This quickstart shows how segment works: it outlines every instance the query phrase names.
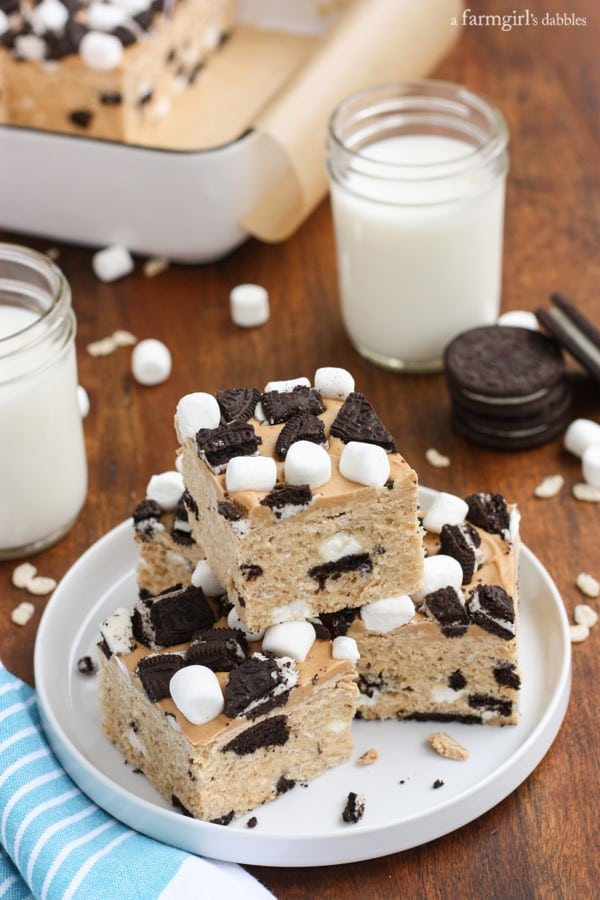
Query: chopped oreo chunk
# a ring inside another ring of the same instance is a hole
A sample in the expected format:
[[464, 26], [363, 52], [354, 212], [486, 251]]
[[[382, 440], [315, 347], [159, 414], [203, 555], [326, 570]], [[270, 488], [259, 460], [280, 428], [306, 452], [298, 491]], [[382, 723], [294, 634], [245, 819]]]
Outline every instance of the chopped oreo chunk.
[[448, 685], [451, 689], [455, 691], [459, 691], [463, 689], [467, 684], [467, 680], [459, 669], [457, 669], [449, 676], [448, 681]]
[[281, 518], [287, 508], [292, 507], [296, 507], [300, 508], [308, 506], [312, 501], [312, 492], [308, 484], [298, 485], [292, 485], [284, 483], [277, 483], [268, 495], [260, 500], [260, 504], [269, 507], [273, 512], [276, 518]]
[[142, 522], [152, 519], [159, 520], [162, 515], [162, 510], [159, 504], [155, 501], [151, 499], [145, 499], [134, 508], [132, 515], [134, 525], [137, 525]]
[[282, 392], [276, 390], [265, 392], [262, 396], [262, 405], [268, 421], [271, 425], [283, 423], [300, 414], [309, 413], [317, 416], [325, 410], [321, 396], [315, 389], [304, 386], [297, 386], [292, 391]]
[[476, 715], [448, 713], [440, 713], [414, 712], [404, 716], [400, 713], [396, 715], [398, 719], [409, 721], [418, 721], [423, 722], [427, 721], [444, 722], [459, 722], [463, 724], [481, 724], [482, 718]]
[[469, 508], [467, 516], [468, 521], [490, 533], [497, 534], [507, 533], [510, 526], [510, 517], [505, 498], [499, 493], [475, 493], [466, 497], [465, 501]]
[[99, 97], [99, 102], [103, 105], [107, 105], [112, 106], [119, 105], [123, 102], [123, 98], [121, 92], [117, 91], [101, 91]]
[[359, 612], [359, 608], [347, 608], [329, 613], [323, 613], [319, 616], [321, 621], [328, 631], [332, 640], [336, 637], [346, 635]]
[[293, 779], [289, 779], [282, 775], [278, 780], [276, 786], [276, 792], [277, 796], [288, 792], [295, 787], [297, 781]]
[[357, 685], [360, 693], [372, 699], [375, 693], [383, 690], [387, 687], [387, 683], [381, 672], [378, 676], [362, 674], [359, 675]]
[[217, 391], [216, 398], [221, 411], [221, 420], [225, 425], [235, 421], [242, 422], [247, 422], [254, 414], [255, 408], [261, 397], [261, 392], [256, 388], [235, 388], [231, 389]]
[[444, 784], [444, 781], [440, 779], [436, 779], [433, 783], [432, 785], [433, 789], [437, 789], [441, 788]]
[[440, 536], [440, 553], [452, 557], [458, 561], [461, 566], [463, 573], [462, 585], [470, 584], [482, 554], [479, 549], [481, 542], [481, 537], [475, 528], [466, 521], [464, 524], [456, 525], [445, 524], [442, 528]]
[[87, 655], [80, 658], [77, 663], [77, 668], [80, 673], [86, 675], [90, 675], [96, 673], [96, 665], [93, 660], [91, 656]]
[[196, 519], [199, 519], [199, 509], [197, 503], [189, 491], [186, 489], [182, 495], [182, 500], [188, 512], [192, 514]]
[[303, 440], [320, 445], [325, 446], [327, 441], [323, 421], [314, 415], [309, 413], [301, 413], [290, 418], [284, 425], [277, 438], [275, 449], [276, 455], [279, 460], [284, 460], [291, 445], [296, 441]]
[[467, 601], [467, 607], [471, 620], [485, 630], [506, 640], [512, 640], [515, 636], [515, 611], [513, 598], [499, 585], [478, 585], [471, 593]]
[[166, 653], [146, 656], [140, 659], [136, 671], [141, 681], [149, 700], [154, 703], [170, 696], [169, 686], [172, 676], [186, 664], [183, 657], [176, 653]]
[[69, 113], [68, 117], [70, 122], [78, 127], [85, 129], [89, 127], [93, 118], [93, 114], [90, 110], [84, 109], [78, 109]]
[[340, 439], [345, 443], [356, 441], [379, 445], [389, 452], [395, 452], [397, 448], [392, 435], [384, 425], [364, 394], [357, 392], [353, 392], [348, 395], [331, 426], [330, 434]]
[[475, 709], [481, 709], [497, 713], [504, 717], [509, 717], [512, 713], [512, 701], [481, 694], [471, 694], [468, 698], [469, 706]]
[[494, 679], [498, 685], [508, 687], [517, 690], [519, 690], [521, 686], [521, 680], [514, 664], [506, 661], [498, 664], [493, 670]]
[[236, 522], [245, 517], [247, 510], [242, 505], [228, 500], [218, 501], [217, 508], [218, 513], [230, 522]]
[[287, 723], [287, 717], [283, 715], [277, 715], [264, 720], [246, 729], [222, 748], [222, 752], [233, 752], [240, 756], [252, 754], [260, 747], [282, 746], [289, 740], [289, 727]]
[[224, 693], [225, 702], [224, 712], [230, 719], [243, 715], [249, 718], [253, 718], [287, 702], [290, 689], [297, 680], [297, 672], [294, 679], [289, 677], [284, 664], [274, 658], [256, 654], [243, 662], [231, 671]]
[[353, 792], [348, 793], [346, 804], [342, 813], [342, 818], [345, 823], [352, 824], [356, 824], [363, 817], [365, 810], [365, 800], [363, 796]]
[[422, 604], [422, 609], [427, 615], [438, 623], [444, 636], [449, 638], [464, 635], [469, 626], [469, 616], [456, 590], [451, 585], [426, 594]]
[[173, 524], [171, 530], [171, 535], [174, 541], [182, 545], [193, 545], [195, 541], [192, 535], [185, 495], [182, 495], [177, 504], [174, 514]]
[[244, 563], [240, 565], [240, 570], [245, 581], [254, 581], [263, 574], [263, 570], [261, 566], [256, 564]]
[[372, 560], [370, 554], [366, 553], [359, 554], [351, 554], [341, 557], [337, 560], [328, 562], [311, 567], [308, 571], [308, 575], [319, 583], [319, 590], [324, 590], [326, 583], [328, 579], [338, 580], [344, 573], [355, 572], [362, 575], [367, 575], [371, 573], [373, 568]]
[[214, 623], [215, 616], [201, 588], [193, 587], [163, 594], [152, 600], [144, 600], [136, 603], [132, 619], [133, 631], [135, 638], [147, 646], [167, 647], [190, 641], [197, 630], [211, 628]]
[[187, 809], [175, 794], [172, 794], [171, 800], [172, 806], [184, 815], [191, 818], [194, 818], [193, 814]]
[[229, 812], [221, 816], [214, 819], [210, 820], [211, 824], [226, 826], [230, 824], [233, 819], [235, 814], [233, 809], [229, 811]]
[[215, 671], [228, 672], [247, 658], [248, 645], [245, 636], [239, 629], [223, 628], [215, 628], [196, 633], [185, 655], [186, 664], [203, 665]]
[[253, 427], [250, 423], [242, 422], [233, 422], [226, 425], [221, 425], [213, 429], [200, 429], [196, 435], [196, 445], [199, 456], [204, 459], [215, 473], [223, 472], [229, 460], [237, 456], [251, 456], [257, 453], [262, 440], [255, 432]]

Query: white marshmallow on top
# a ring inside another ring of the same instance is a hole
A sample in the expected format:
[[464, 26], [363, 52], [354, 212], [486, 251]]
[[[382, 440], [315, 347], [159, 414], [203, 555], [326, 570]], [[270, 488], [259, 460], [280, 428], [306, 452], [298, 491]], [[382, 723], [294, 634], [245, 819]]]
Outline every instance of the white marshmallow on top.
[[219, 580], [210, 567], [206, 559], [202, 559], [197, 564], [192, 574], [191, 579], [192, 584], [196, 587], [200, 587], [206, 596], [213, 597], [220, 596], [226, 592]]
[[524, 310], [511, 310], [502, 314], [497, 321], [497, 325], [504, 326], [519, 327], [534, 331], [539, 331], [539, 322], [536, 316], [533, 312]]
[[330, 456], [323, 447], [306, 440], [298, 440], [291, 445], [286, 455], [284, 466], [285, 480], [288, 484], [297, 485], [308, 484], [311, 489], [317, 488], [329, 481], [332, 473]]
[[233, 492], [238, 491], [256, 491], [267, 492], [272, 490], [277, 480], [277, 469], [275, 460], [271, 457], [259, 456], [238, 456], [228, 460], [225, 476], [227, 491]]
[[585, 447], [582, 456], [582, 472], [585, 482], [590, 485], [600, 488], [600, 443]]
[[65, 5], [58, 0], [43, 0], [29, 12], [29, 21], [34, 30], [37, 34], [43, 34], [47, 31], [60, 31], [66, 24], [68, 20], [69, 14]]
[[350, 441], [343, 448], [339, 461], [339, 471], [347, 479], [367, 486], [382, 487], [388, 481], [390, 473], [390, 466], [388, 454], [383, 448], [378, 445], [355, 441]]
[[0, 9], [0, 36], [6, 33], [10, 28], [10, 21], [7, 15], [4, 10]]
[[169, 684], [169, 691], [172, 699], [180, 712], [194, 725], [201, 725], [215, 718], [224, 710], [224, 696], [216, 674], [210, 668], [199, 665], [189, 665], [178, 670], [171, 678]]
[[445, 524], [452, 525], [459, 525], [464, 523], [469, 509], [468, 504], [461, 498], [455, 495], [444, 492], [440, 492], [435, 498], [423, 519], [423, 526], [429, 533], [439, 534]]
[[265, 386], [264, 393], [272, 391], [277, 391], [283, 393], [291, 392], [297, 387], [310, 387], [310, 380], [306, 377], [302, 376], [294, 379], [275, 381], [268, 382]]
[[424, 559], [424, 580], [423, 587], [412, 595], [415, 602], [420, 603], [426, 595], [441, 588], [450, 586], [460, 592], [462, 587], [463, 571], [459, 562], [453, 557], [442, 554], [437, 554]]
[[92, 258], [92, 268], [97, 278], [104, 282], [111, 282], [127, 275], [133, 271], [134, 267], [134, 261], [129, 251], [125, 246], [118, 244], [112, 244], [96, 252]]
[[314, 377], [314, 385], [316, 390], [320, 393], [323, 398], [340, 399], [345, 399], [349, 393], [353, 392], [355, 388], [355, 381], [350, 372], [343, 368], [335, 367], [321, 367], [316, 370]]
[[178, 402], [176, 410], [176, 428], [179, 440], [183, 443], [187, 438], [192, 437], [201, 429], [213, 429], [219, 425], [221, 418], [221, 410], [214, 395], [204, 392], [194, 392], [183, 396]]
[[304, 662], [316, 638], [316, 632], [314, 626], [309, 621], [292, 621], [270, 626], [266, 630], [263, 638], [262, 647], [263, 651], [271, 652], [278, 656], [287, 656], [299, 662]]
[[154, 386], [162, 383], [167, 380], [171, 373], [172, 365], [171, 353], [166, 345], [157, 339], [150, 338], [141, 341], [133, 348], [131, 359], [131, 369], [133, 376], [138, 383], [147, 386]]
[[269, 295], [265, 288], [256, 284], [246, 283], [234, 287], [230, 293], [230, 310], [232, 321], [240, 327], [256, 327], [265, 323], [269, 317]]
[[258, 629], [253, 631], [249, 630], [239, 617], [234, 607], [229, 612], [227, 618], [228, 626], [233, 629], [239, 629], [250, 643], [258, 641], [262, 639], [265, 632], [265, 629]]
[[35, 34], [22, 34], [16, 36], [14, 44], [14, 49], [18, 57], [25, 60], [40, 62], [45, 59], [46, 51], [46, 43], [42, 38]]
[[98, 31], [89, 31], [83, 37], [79, 46], [79, 54], [82, 60], [88, 67], [100, 71], [109, 71], [117, 67], [123, 59], [124, 49], [120, 40], [114, 35]]
[[124, 10], [118, 6], [112, 3], [96, 2], [91, 2], [88, 8], [88, 18], [87, 23], [89, 28], [94, 31], [109, 32], [126, 23], [128, 17]]
[[337, 636], [332, 643], [332, 655], [333, 659], [343, 660], [344, 659], [353, 662], [357, 662], [360, 658], [360, 654], [356, 640], [354, 638], [346, 636]]
[[572, 421], [565, 432], [564, 439], [564, 445], [567, 450], [577, 456], [582, 457], [584, 450], [588, 447], [596, 444], [600, 444], [600, 425], [592, 420], [583, 418], [579, 418]]
[[151, 476], [146, 489], [146, 498], [156, 501], [163, 511], [171, 511], [175, 509], [185, 489], [182, 476], [178, 471], [172, 470]]
[[407, 594], [379, 599], [361, 607], [360, 616], [367, 630], [374, 633], [384, 634], [409, 622], [415, 616], [415, 607], [411, 598]]

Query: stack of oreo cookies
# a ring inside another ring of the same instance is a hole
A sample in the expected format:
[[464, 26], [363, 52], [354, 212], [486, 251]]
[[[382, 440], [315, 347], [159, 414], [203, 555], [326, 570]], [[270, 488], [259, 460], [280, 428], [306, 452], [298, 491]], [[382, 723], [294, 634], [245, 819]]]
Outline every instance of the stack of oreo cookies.
[[451, 400], [453, 421], [457, 431], [465, 438], [484, 447], [507, 450], [521, 450], [536, 447], [552, 439], [566, 427], [571, 397], [561, 350], [552, 338], [525, 328], [493, 325], [476, 328], [462, 333], [452, 340], [444, 352], [447, 385]]

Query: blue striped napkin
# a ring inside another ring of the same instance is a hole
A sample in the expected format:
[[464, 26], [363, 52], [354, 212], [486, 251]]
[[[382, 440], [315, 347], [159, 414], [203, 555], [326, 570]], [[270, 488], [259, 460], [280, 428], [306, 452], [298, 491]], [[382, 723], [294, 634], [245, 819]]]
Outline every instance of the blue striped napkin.
[[192, 897], [207, 900], [235, 896], [257, 900], [274, 896], [240, 866], [203, 859], [146, 837], [120, 823], [98, 807], [74, 785], [53, 755], [41, 729], [35, 691], [5, 670], [0, 662], [0, 899], [21, 900], [32, 897], [36, 900], [135, 900], [185, 900]]

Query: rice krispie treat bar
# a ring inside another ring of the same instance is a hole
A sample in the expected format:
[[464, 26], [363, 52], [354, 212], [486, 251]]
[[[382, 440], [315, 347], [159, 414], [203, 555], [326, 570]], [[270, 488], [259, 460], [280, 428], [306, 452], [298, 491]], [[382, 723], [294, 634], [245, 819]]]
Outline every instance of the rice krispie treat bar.
[[261, 641], [249, 640], [242, 630], [229, 627], [226, 619], [218, 619], [217, 605], [207, 599], [201, 588], [192, 587], [137, 601], [133, 612], [120, 608], [101, 625], [102, 640], [99, 646], [99, 691], [105, 732], [133, 767], [139, 768], [173, 806], [191, 816], [222, 824], [292, 788], [296, 781], [305, 782], [347, 759], [352, 749], [350, 729], [356, 708], [357, 691], [353, 663], [347, 658], [333, 658], [332, 643], [324, 631], [306, 622], [288, 623], [267, 631]]
[[223, 585], [240, 618], [250, 630], [361, 605], [389, 596], [412, 593], [422, 585], [423, 555], [419, 521], [416, 473], [399, 453], [392, 436], [364, 395], [355, 391], [351, 374], [338, 368], [317, 369], [313, 385], [305, 378], [267, 384], [264, 390], [245, 388], [185, 395], [178, 404], [175, 425], [181, 445], [181, 466], [185, 485], [198, 507], [198, 517], [190, 516], [193, 536], [206, 552], [208, 563]]

